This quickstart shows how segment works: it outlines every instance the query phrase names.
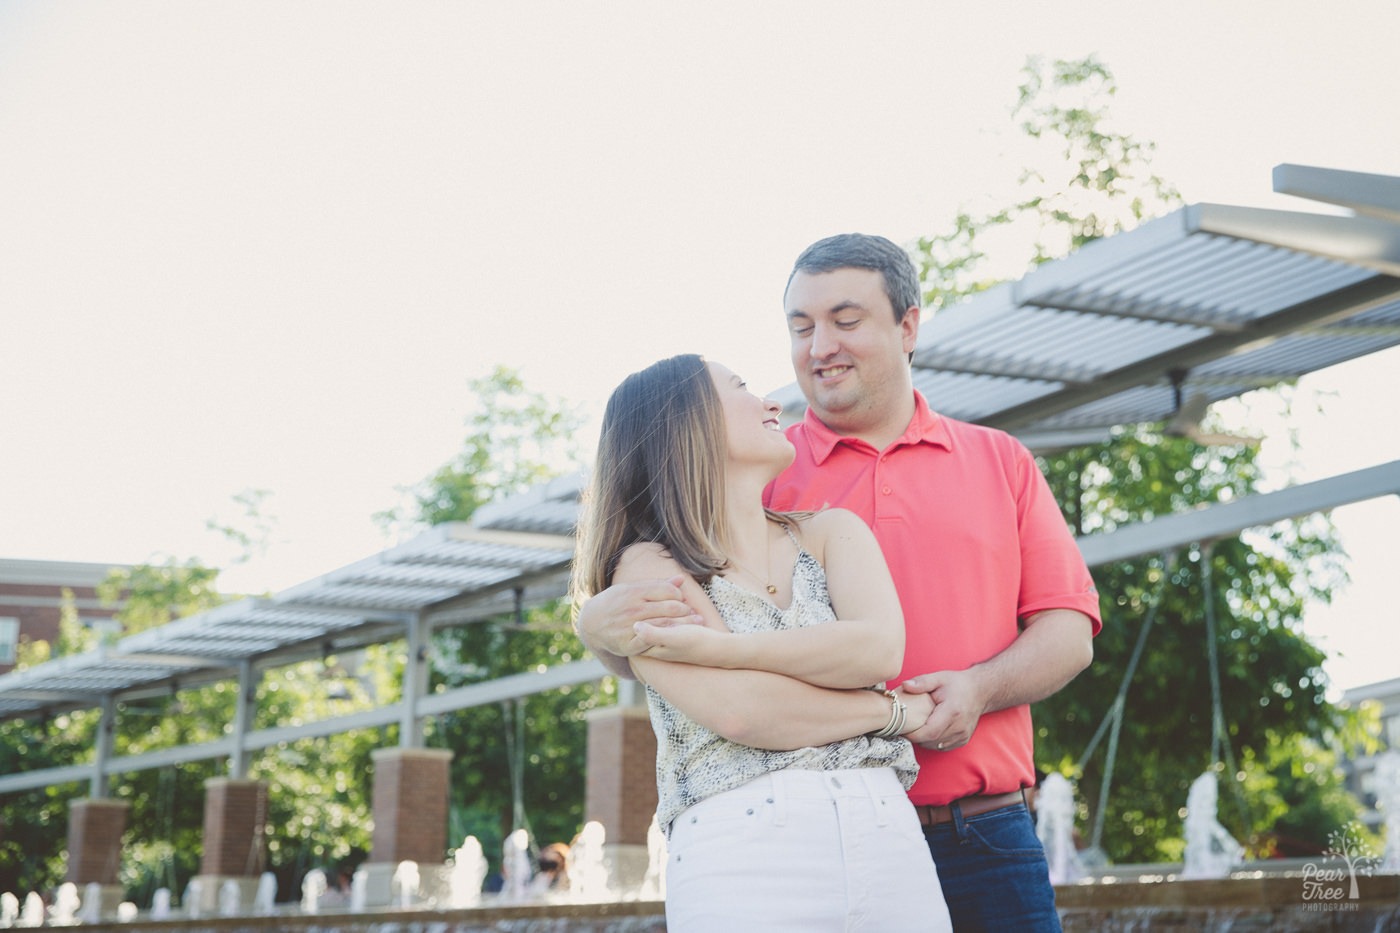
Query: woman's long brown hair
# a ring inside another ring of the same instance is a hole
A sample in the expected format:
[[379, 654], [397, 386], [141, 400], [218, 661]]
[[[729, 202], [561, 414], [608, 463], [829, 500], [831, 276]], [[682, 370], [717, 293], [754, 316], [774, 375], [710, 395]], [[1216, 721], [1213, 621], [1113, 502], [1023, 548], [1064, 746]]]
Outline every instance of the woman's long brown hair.
[[573, 572], [574, 597], [579, 602], [609, 586], [622, 551], [639, 541], [659, 543], [690, 575], [704, 583], [727, 565], [728, 536], [725, 524], [724, 467], [727, 454], [725, 426], [719, 399], [702, 357], [689, 354], [668, 358], [627, 377], [609, 399], [603, 419], [597, 456], [581, 513]]

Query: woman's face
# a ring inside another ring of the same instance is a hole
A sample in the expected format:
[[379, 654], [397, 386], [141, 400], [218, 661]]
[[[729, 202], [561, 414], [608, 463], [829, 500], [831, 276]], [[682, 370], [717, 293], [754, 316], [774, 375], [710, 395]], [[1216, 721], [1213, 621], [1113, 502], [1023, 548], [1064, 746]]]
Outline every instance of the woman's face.
[[743, 380], [721, 364], [707, 361], [706, 365], [721, 403], [726, 429], [729, 460], [735, 463], [761, 463], [775, 466], [774, 475], [791, 463], [795, 453], [794, 447], [781, 430], [779, 419], [781, 408], [776, 402], [759, 398], [749, 391]]

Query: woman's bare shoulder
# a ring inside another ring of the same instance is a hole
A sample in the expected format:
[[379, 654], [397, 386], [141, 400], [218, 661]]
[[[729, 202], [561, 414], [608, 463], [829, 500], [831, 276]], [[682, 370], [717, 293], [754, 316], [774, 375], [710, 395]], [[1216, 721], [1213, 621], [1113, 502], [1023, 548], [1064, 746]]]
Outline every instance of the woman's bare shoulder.
[[840, 508], [827, 508], [817, 512], [808, 513], [793, 521], [799, 536], [810, 539], [814, 544], [823, 542], [833, 537], [847, 535], [863, 530], [868, 532], [868, 528], [860, 517], [848, 510]]
[[654, 542], [639, 542], [628, 546], [620, 555], [616, 569], [613, 575], [613, 582], [617, 583], [648, 579], [665, 578], [686, 573], [661, 544]]

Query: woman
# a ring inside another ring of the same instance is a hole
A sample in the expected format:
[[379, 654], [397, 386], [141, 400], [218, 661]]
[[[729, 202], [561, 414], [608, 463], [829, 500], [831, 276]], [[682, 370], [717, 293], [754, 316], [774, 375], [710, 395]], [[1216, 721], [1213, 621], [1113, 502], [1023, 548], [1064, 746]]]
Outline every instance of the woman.
[[631, 659], [634, 673], [644, 683], [658, 744], [658, 819], [669, 840], [666, 913], [668, 931], [950, 929], [937, 877], [917, 819], [904, 793], [917, 772], [911, 746], [899, 736], [920, 726], [932, 709], [929, 697], [868, 688], [898, 674], [903, 648], [903, 620], [890, 576], [871, 533], [855, 515], [840, 509], [811, 514], [777, 514], [762, 508], [763, 489], [793, 459], [793, 448], [778, 427], [779, 405], [756, 397], [727, 368], [690, 354], [662, 361], [627, 378], [608, 401], [591, 487], [579, 531], [574, 590], [582, 600], [615, 583], [675, 577], [704, 624], [638, 631], [650, 648]]

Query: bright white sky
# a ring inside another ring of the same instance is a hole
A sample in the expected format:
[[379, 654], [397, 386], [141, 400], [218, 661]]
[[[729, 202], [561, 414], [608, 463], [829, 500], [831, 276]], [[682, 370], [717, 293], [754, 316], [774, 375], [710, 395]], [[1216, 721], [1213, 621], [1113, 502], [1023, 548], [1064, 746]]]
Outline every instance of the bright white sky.
[[[672, 352], [703, 351], [768, 390], [791, 381], [778, 301], [792, 258], [813, 239], [845, 229], [881, 233], [903, 243], [941, 229], [963, 203], [1007, 201], [1020, 161], [1009, 112], [1026, 55], [1071, 58], [1096, 52], [1118, 76], [1118, 125], [1159, 145], [1155, 168], [1190, 200], [1313, 210], [1270, 191], [1270, 168], [1287, 161], [1400, 175], [1398, 4], [1191, 1], [1172, 4], [969, 2], [552, 2], [546, 3], [0, 2], [0, 557], [131, 562], [175, 555], [227, 566], [234, 552], [205, 520], [237, 521], [236, 492], [267, 488], [276, 525], [267, 554], [224, 575], [227, 589], [273, 592], [375, 552], [388, 543], [370, 517], [458, 450], [470, 404], [465, 383], [500, 363], [518, 368], [530, 387], [597, 410], [621, 376]], [[1341, 687], [1400, 675], [1394, 652], [1393, 535], [1400, 507], [1394, 499], [1337, 511], [1357, 582], [1307, 627], [1341, 657], [1328, 666]], [[1393, 353], [1306, 380], [1306, 393], [1334, 393], [1324, 417], [1294, 417], [1306, 447], [1298, 476], [1311, 479], [1400, 457], [1395, 419], [1370, 419], [1361, 409], [1393, 398], [1398, 355]]]

